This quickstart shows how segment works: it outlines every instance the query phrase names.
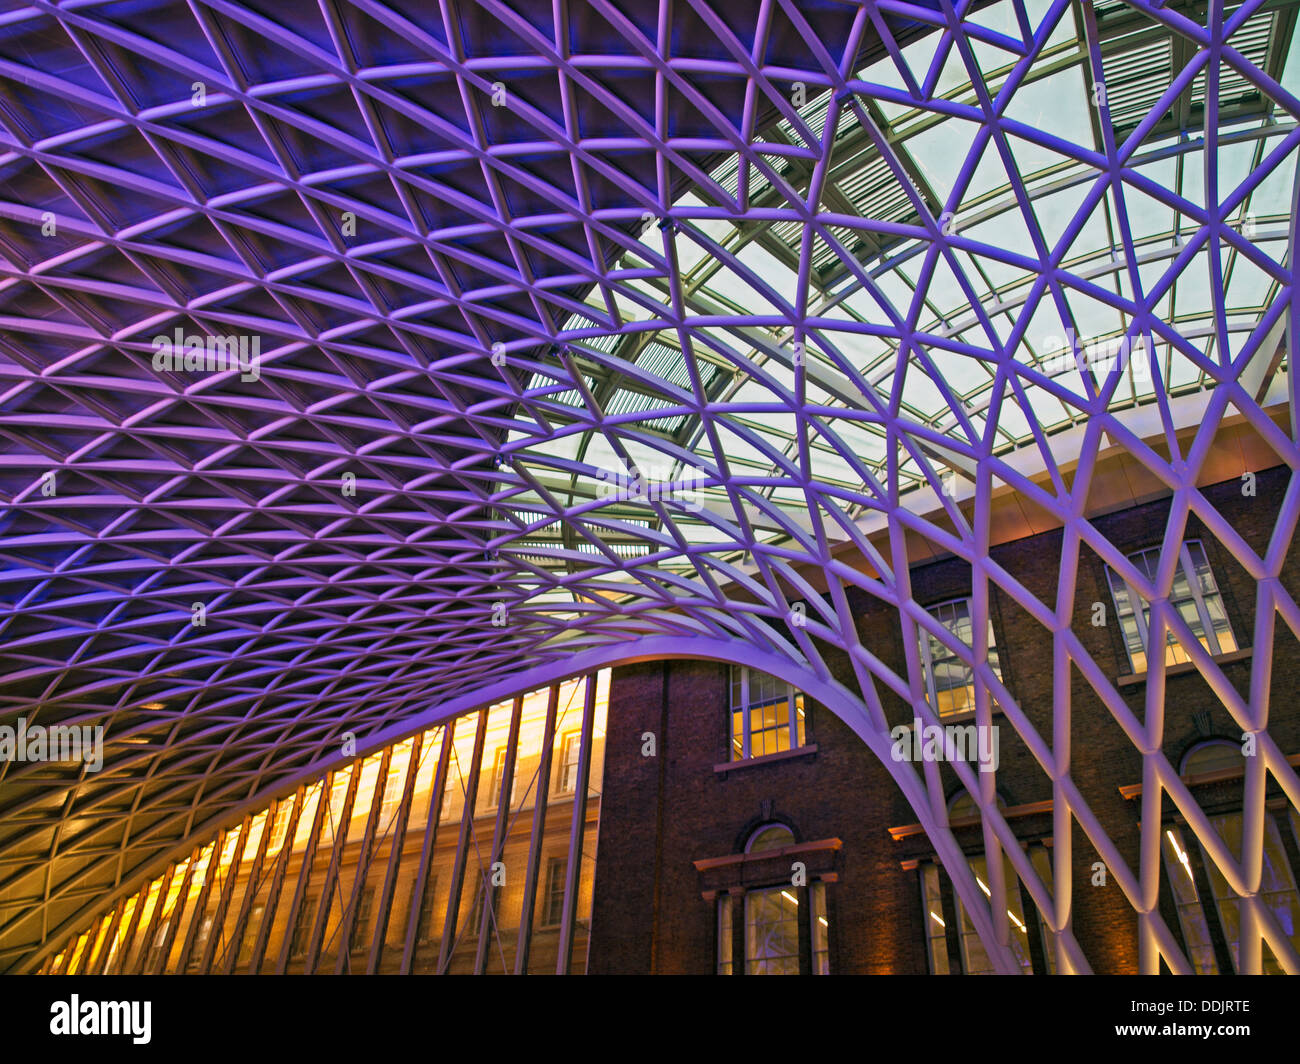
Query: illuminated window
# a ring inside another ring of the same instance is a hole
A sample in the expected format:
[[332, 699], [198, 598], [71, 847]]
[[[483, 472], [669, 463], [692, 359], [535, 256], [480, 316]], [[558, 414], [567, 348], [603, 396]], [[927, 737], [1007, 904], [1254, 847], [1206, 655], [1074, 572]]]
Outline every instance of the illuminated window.
[[397, 806], [403, 793], [405, 782], [405, 774], [403, 768], [393, 765], [386, 779], [384, 792], [381, 802], [381, 820], [385, 826], [390, 823], [396, 814]]
[[731, 673], [730, 717], [731, 721], [730, 761], [741, 761], [804, 746], [806, 738], [804, 696], [790, 685], [771, 676], [743, 667], [733, 666]]
[[1219, 974], [1209, 927], [1196, 883], [1189, 850], [1182, 832], [1177, 826], [1168, 826], [1161, 841], [1166, 871], [1172, 892], [1187, 954], [1197, 974]]
[[[1193, 635], [1209, 653], [1216, 655], [1235, 651], [1237, 647], [1215, 579], [1200, 541], [1195, 540], [1182, 544], [1169, 602], [1187, 625]], [[1148, 667], [1147, 652], [1150, 607], [1134, 588], [1108, 567], [1107, 573], [1131, 669], [1134, 674], [1145, 673]], [[1148, 580], [1154, 581], [1160, 556], [1159, 547], [1130, 554], [1129, 559]], [[1173, 633], [1166, 631], [1165, 665], [1172, 665], [1190, 660], [1184, 647], [1177, 643]]]
[[[1019, 879], [1009, 859], [1003, 854], [1004, 903], [1010, 926], [1010, 944], [1013, 955], [1026, 974], [1032, 974], [1032, 962], [1028, 939], [1028, 927], [1025, 921], [1019, 889]], [[956, 898], [959, 923], [960, 943], [963, 973], [969, 975], [995, 974], [995, 970], [971, 919], [960, 899]], [[979, 888], [987, 898], [992, 899], [985, 856], [969, 857], [969, 863]]]
[[542, 926], [558, 926], [562, 921], [564, 902], [566, 867], [566, 861], [562, 858], [551, 858], [548, 862]]
[[243, 966], [251, 961], [253, 947], [265, 913], [265, 904], [260, 902], [254, 905], [242, 930], [242, 936], [237, 954], [237, 964]]
[[560, 760], [558, 794], [573, 794], [576, 788], [580, 753], [580, 733], [575, 731], [565, 734], [562, 741], [562, 755]]
[[927, 936], [927, 948], [930, 964], [930, 973], [936, 975], [948, 975], [951, 971], [947, 945], [947, 925], [944, 916], [938, 866], [929, 861], [922, 868], [923, 913]]
[[[497, 748], [494, 755], [489, 793], [485, 796], [489, 806], [495, 808], [499, 803], [504, 775], [504, 765], [507, 752], [506, 747]], [[513, 796], [517, 786], [519, 764], [517, 758], [513, 766], [514, 771], [511, 783], [511, 792]]]
[[190, 956], [190, 964], [200, 963], [211, 932], [213, 921], [212, 915], [205, 915]]
[[[1178, 825], [1167, 825], [1163, 840], [1166, 871], [1174, 897], [1190, 960], [1199, 974], [1219, 974], [1219, 967], [1213, 946], [1214, 933], [1217, 929], [1226, 945], [1234, 971], [1240, 971], [1241, 899], [1237, 896], [1202, 842], [1192, 851]], [[1259, 898], [1294, 947], [1300, 948], [1300, 903], [1295, 874], [1286, 856], [1279, 824], [1268, 812], [1264, 818], [1263, 859]], [[1202, 776], [1228, 769], [1243, 769], [1243, 756], [1239, 745], [1216, 739], [1195, 747], [1185, 756], [1180, 770], [1185, 777]], [[1236, 861], [1241, 861], [1244, 821], [1241, 810], [1210, 816], [1210, 822]], [[1212, 910], [1206, 908], [1196, 884], [1195, 865], [1200, 860], [1214, 903]], [[1281, 974], [1282, 970], [1268, 948], [1263, 949], [1263, 974]]]
[[812, 975], [826, 975], [830, 974], [829, 955], [829, 924], [826, 907], [825, 884], [819, 880], [809, 886], [809, 898], [812, 909], [810, 925], [812, 936]]
[[147, 960], [143, 971], [147, 974], [153, 971], [161, 956], [170, 923], [169, 919], [160, 924], [151, 943]]
[[[929, 703], [940, 717], [975, 711], [974, 670], [962, 660], [955, 651], [923, 629], [920, 633], [920, 649]], [[970, 598], [962, 598], [927, 607], [927, 611], [961, 644], [973, 649], [973, 630]], [[986, 647], [988, 661], [995, 675], [1001, 677], [991, 618], [987, 623]]]
[[[969, 913], [935, 860], [922, 867], [921, 890], [931, 974], [994, 975], [994, 965], [986, 951]], [[1005, 852], [1003, 858], [1004, 911], [1010, 926], [1010, 949], [1019, 966], [1028, 975], [1035, 971], [1030, 936], [1035, 935], [1042, 950], [1044, 969], [1047, 973], [1055, 972], [1055, 953], [1050, 933], [1041, 915], [1031, 901], [1028, 919], [1022, 895], [1020, 878]], [[985, 854], [977, 853], [966, 856], [978, 889], [991, 901], [993, 897]], [[948, 805], [950, 822], [978, 816], [979, 808], [966, 792], [959, 792]], [[1042, 846], [1030, 847], [1029, 857], [1039, 878], [1050, 888], [1052, 880], [1050, 858]], [[943, 892], [951, 891], [952, 908], [956, 915], [957, 954], [950, 956], [948, 948], [948, 928], [944, 911]]]

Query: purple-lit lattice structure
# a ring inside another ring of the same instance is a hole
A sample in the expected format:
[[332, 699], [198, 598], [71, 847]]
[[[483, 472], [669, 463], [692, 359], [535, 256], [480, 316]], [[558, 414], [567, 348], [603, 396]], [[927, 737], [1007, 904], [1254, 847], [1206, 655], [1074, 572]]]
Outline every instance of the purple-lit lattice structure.
[[[1268, 733], [1269, 652], [1257, 649], [1244, 699], [1168, 603], [1184, 521], [1194, 512], [1258, 582], [1253, 646], [1271, 648], [1276, 621], [1300, 634], [1300, 611], [1277, 579], [1300, 506], [1292, 478], [1269, 551], [1256, 556], [1196, 489], [1220, 423], [1242, 417], [1288, 467], [1298, 465], [1286, 361], [1294, 319], [1290, 259], [1300, 82], [1295, 5], [1050, 0], [962, 3], [489, 3], [40, 0], [0, 12], [0, 630], [3, 719], [106, 725], [105, 768], [0, 764], [0, 964], [22, 971], [187, 841], [337, 762], [344, 732], [370, 750], [448, 715], [550, 680], [637, 656], [688, 655], [744, 662], [795, 682], [852, 726], [899, 781], [999, 969], [1015, 971], [1004, 913], [991, 912], [950, 834], [937, 772], [891, 761], [881, 693], [893, 692], [929, 718], [917, 653], [899, 676], [858, 642], [845, 593], [853, 586], [897, 609], [905, 644], [952, 637], [911, 599], [909, 541], [970, 560], [975, 632], [997, 585], [1041, 627], [1057, 676], [1050, 729], [1035, 728], [976, 647], [952, 647], [974, 670], [977, 721], [988, 724], [992, 697], [1052, 782], [1056, 883], [1039, 880], [994, 804], [995, 775], [958, 771], [982, 809], [987, 855], [1004, 848], [1054, 933], [1058, 971], [1090, 970], [1070, 928], [1070, 830], [1082, 830], [1139, 916], [1143, 969], [1191, 970], [1158, 908], [1160, 803], [1173, 802], [1241, 898], [1241, 970], [1258, 970], [1263, 940], [1288, 972], [1300, 959], [1258, 896], [1266, 779], [1300, 806], [1300, 781]], [[1246, 767], [1244, 859], [1234, 859], [1161, 751], [1165, 685], [1153, 674], [1139, 718], [1075, 636], [1073, 580], [1082, 548], [1094, 552], [1149, 599], [1152, 646], [1171, 632], [1261, 752]], [[1071, 669], [1087, 681], [1144, 758], [1141, 862], [1123, 860], [1069, 777], [1087, 742], [1071, 718]], [[1082, 512], [1100, 453], [1120, 448], [1173, 494], [1158, 581], [1147, 582]], [[1063, 527], [1058, 597], [1044, 602], [988, 559], [992, 499], [1013, 490]], [[155, 369], [152, 337], [183, 333], [259, 339], [258, 375]], [[1104, 370], [1074, 362], [1077, 336], [1126, 341], [1139, 353]], [[831, 679], [826, 648], [849, 653], [855, 683]]]

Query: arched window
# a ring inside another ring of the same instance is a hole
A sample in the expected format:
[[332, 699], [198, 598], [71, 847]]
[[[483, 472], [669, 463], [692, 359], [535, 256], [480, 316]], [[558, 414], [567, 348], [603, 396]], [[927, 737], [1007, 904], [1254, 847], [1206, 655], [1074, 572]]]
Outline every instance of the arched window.
[[792, 854], [787, 861], [779, 853], [797, 842], [789, 825], [771, 821], [753, 830], [744, 846], [745, 863], [763, 886], [718, 896], [718, 974], [736, 974], [732, 955], [742, 947], [735, 937], [734, 908], [737, 899], [743, 904], [743, 937], [744, 975], [794, 974], [829, 974], [828, 918], [824, 883], [819, 880], [796, 883], [791, 871], [800, 854]]
[[794, 844], [795, 840], [793, 833], [786, 825], [778, 823], [762, 825], [750, 836], [745, 852], [750, 853], [757, 853], [777, 849]]
[[1211, 740], [1195, 746], [1184, 755], [1180, 771], [1183, 776], [1196, 776], [1232, 768], [1239, 771], [1243, 769], [1243, 758], [1241, 746], [1224, 740]]

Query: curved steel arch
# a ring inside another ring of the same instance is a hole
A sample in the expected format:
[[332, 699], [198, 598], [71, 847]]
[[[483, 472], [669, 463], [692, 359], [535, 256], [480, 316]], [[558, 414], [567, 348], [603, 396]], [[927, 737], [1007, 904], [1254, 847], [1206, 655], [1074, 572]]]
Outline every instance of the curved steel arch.
[[[978, 721], [989, 724], [993, 697], [1050, 779], [1060, 843], [1054, 892], [1016, 865], [1058, 935], [1060, 971], [1087, 969], [1070, 932], [1069, 827], [1077, 819], [1141, 917], [1143, 970], [1188, 968], [1155, 906], [1160, 862], [1149, 841], [1166, 790], [1245, 904], [1244, 968], [1259, 967], [1259, 930], [1288, 971], [1300, 962], [1257, 899], [1266, 775], [1300, 806], [1300, 782], [1268, 732], [1269, 654], [1253, 659], [1251, 697], [1243, 700], [1169, 605], [1173, 556], [1189, 513], [1229, 546], [1258, 585], [1254, 646], [1271, 646], [1276, 614], [1300, 634], [1300, 611], [1279, 578], [1300, 506], [1292, 477], [1269, 550], [1257, 556], [1197, 489], [1220, 422], [1239, 414], [1292, 471], [1300, 450], [1268, 412], [1293, 399], [1280, 338], [1294, 327], [1291, 174], [1300, 104], [1285, 83], [1295, 4], [1256, 1], [1194, 22], [1185, 4], [1041, 2], [832, 5], [781, 0], [744, 16], [708, 5], [593, 4], [555, 26], [549, 4], [450, 3], [434, 21], [399, 3], [60, 3], [39, 2], [0, 16], [1, 320], [0, 632], [7, 659], [0, 704], [5, 720], [106, 724], [110, 767], [101, 776], [40, 765], [0, 765], [4, 846], [21, 857], [0, 878], [21, 903], [0, 919], [0, 963], [20, 963], [84, 907], [78, 889], [114, 889], [205, 823], [332, 761], [341, 732], [388, 736], [462, 692], [526, 670], [560, 670], [661, 639], [682, 655], [721, 645], [824, 679], [828, 650], [848, 654], [858, 688], [839, 709], [869, 744], [888, 734], [880, 687], [926, 714], [916, 630], [951, 639], [911, 596], [907, 536], [971, 562], [975, 631], [984, 628], [990, 584], [1013, 597], [1053, 640], [1053, 736], [1039, 734], [977, 647], [949, 647], [974, 670]], [[1151, 681], [1141, 722], [1069, 628], [1080, 546], [1089, 548], [1152, 601], [1154, 641], [1170, 631], [1263, 754], [1247, 772], [1248, 858], [1233, 860], [1161, 751], [1164, 685]], [[1129, 871], [1070, 778], [1070, 668], [1077, 668], [1144, 757], [1143, 859]], [[1083, 510], [1104, 445], [1121, 449], [1167, 486], [1173, 501], [1158, 585], [1148, 585]], [[989, 558], [990, 506], [999, 485], [1021, 492], [1065, 528], [1058, 600], [1044, 603]], [[154, 338], [181, 335], [258, 338], [257, 373], [158, 366]], [[900, 675], [859, 643], [846, 591], [854, 587], [897, 610], [909, 661]], [[1118, 59], [1168, 45], [1169, 82], [1146, 93], [1107, 80]], [[1103, 373], [1074, 359], [1090, 321], [1100, 336], [1148, 345]], [[962, 778], [984, 814], [986, 850], [1020, 860], [986, 779]], [[907, 777], [908, 801], [946, 847], [937, 774]], [[982, 939], [1004, 965], [1006, 921], [974, 895]], [[951, 132], [965, 146], [948, 165], [928, 145]], [[1184, 449], [1175, 435], [1191, 407], [1200, 426]], [[1177, 454], [1166, 461], [1147, 439], [1163, 435]], [[793, 601], [807, 600], [807, 624], [791, 624]], [[971, 877], [944, 857], [965, 896]]]

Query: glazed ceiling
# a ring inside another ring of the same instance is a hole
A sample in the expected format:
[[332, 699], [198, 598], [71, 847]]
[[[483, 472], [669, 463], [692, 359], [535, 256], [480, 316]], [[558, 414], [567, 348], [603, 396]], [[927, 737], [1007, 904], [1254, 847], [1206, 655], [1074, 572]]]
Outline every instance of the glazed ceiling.
[[[825, 672], [815, 640], [854, 643], [839, 599], [813, 609], [806, 632], [784, 627], [805, 566], [824, 567], [845, 543], [868, 556], [881, 582], [835, 569], [838, 579], [898, 603], [909, 594], [862, 530], [886, 520], [960, 555], [980, 550], [979, 520], [955, 501], [1011, 487], [1064, 519], [1078, 508], [1058, 464], [1118, 445], [1179, 491], [1189, 469], [1150, 450], [1133, 418], [1174, 442], [1178, 429], [1242, 416], [1288, 464], [1295, 446], [1262, 409], [1287, 398], [1285, 346], [1300, 69], [1295, 6], [1006, 0], [990, 4], [708, 3], [281, 2], [37, 2], [0, 12], [0, 718], [106, 725], [105, 766], [0, 764], [0, 967], [14, 966], [205, 825], [338, 759], [341, 738], [413, 730], [467, 693], [653, 636], [745, 642]], [[155, 369], [153, 337], [187, 334], [258, 338], [258, 374]], [[1135, 342], [1145, 354], [1105, 373], [1068, 362], [1069, 330], [1093, 343]], [[861, 681], [908, 687], [859, 654]], [[639, 473], [661, 494], [613, 491]]]

